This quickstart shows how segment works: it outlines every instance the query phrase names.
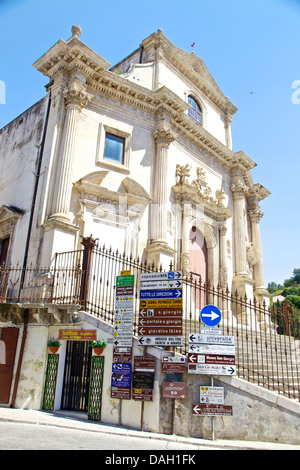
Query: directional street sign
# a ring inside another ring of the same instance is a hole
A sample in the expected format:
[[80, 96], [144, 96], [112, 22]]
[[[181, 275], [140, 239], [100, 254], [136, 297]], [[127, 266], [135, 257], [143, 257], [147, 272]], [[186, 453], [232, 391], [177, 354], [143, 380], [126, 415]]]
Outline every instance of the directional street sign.
[[117, 276], [116, 279], [115, 311], [114, 324], [114, 346], [121, 347], [128, 347], [132, 346], [133, 317], [134, 288], [134, 275], [124, 275], [122, 276]]
[[182, 345], [182, 271], [169, 272], [149, 273], [141, 274], [141, 284], [140, 293], [138, 338], [139, 344], [143, 345], [168, 346], [177, 346]]
[[189, 334], [188, 342], [190, 343], [207, 344], [217, 344], [230, 345], [234, 345], [234, 337], [232, 336], [226, 336], [210, 335], [206, 335], [194, 333], [190, 333], [192, 334]]
[[165, 317], [180, 317], [182, 320], [182, 312], [183, 312], [181, 308], [175, 308], [169, 307], [171, 308], [162, 307], [164, 308], [150, 308], [152, 309], [146, 308], [140, 308], [139, 313], [139, 317], [142, 318]]
[[192, 363], [213, 364], [227, 364], [234, 365], [235, 363], [235, 356], [215, 355], [208, 355], [189, 353], [188, 356], [188, 363]]
[[123, 276], [117, 276], [116, 279], [116, 286], [133, 286], [134, 284], [134, 275], [125, 275]]
[[203, 354], [215, 354], [226, 355], [230, 355], [234, 356], [235, 354], [235, 347], [233, 346], [226, 345], [198, 344], [189, 344], [188, 353]]
[[193, 364], [189, 363], [188, 366], [188, 372], [192, 374], [214, 375], [217, 376], [217, 375], [224, 376], [236, 376], [236, 366], [234, 365], [211, 364], [198, 364], [200, 363]]
[[232, 406], [219, 405], [211, 404], [193, 404], [192, 407], [192, 413], [193, 415], [204, 416], [232, 416]]
[[206, 386], [200, 386], [200, 403], [203, 404], [224, 404], [224, 388], [222, 387]]
[[143, 336], [145, 335], [138, 337], [138, 341], [139, 345], [146, 346], [156, 346], [160, 347], [165, 346], [182, 346], [183, 344], [183, 339], [182, 335], [178, 336]]
[[161, 290], [141, 290], [140, 293], [140, 299], [178, 299], [182, 298], [182, 289], [163, 289]]
[[140, 288], [141, 290], [168, 289], [181, 289], [182, 287], [182, 280], [164, 280], [160, 281], [157, 280], [153, 281], [145, 281], [141, 283], [141, 287]]
[[175, 298], [171, 299], [151, 299], [147, 300], [143, 299], [140, 300], [140, 308], [182, 308], [182, 298], [176, 299], [178, 298]]
[[162, 385], [163, 385], [162, 390], [162, 397], [165, 398], [180, 399], [184, 399], [186, 396], [186, 383], [184, 382], [163, 382]]
[[182, 273], [181, 271], [177, 271], [175, 272], [162, 272], [146, 273], [142, 273], [141, 276], [141, 281], [163, 280], [177, 280], [182, 279]]
[[211, 327], [217, 326], [220, 322], [222, 317], [221, 312], [216, 306], [212, 305], [206, 305], [201, 311], [200, 315], [203, 323], [208, 326]]

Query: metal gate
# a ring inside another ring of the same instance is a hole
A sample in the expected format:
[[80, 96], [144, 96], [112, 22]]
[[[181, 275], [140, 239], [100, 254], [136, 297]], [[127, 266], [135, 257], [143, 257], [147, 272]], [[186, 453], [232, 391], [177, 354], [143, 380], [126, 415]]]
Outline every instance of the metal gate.
[[89, 347], [89, 341], [68, 341], [67, 346], [64, 376], [61, 409], [86, 412], [88, 408], [89, 389], [91, 364], [92, 348]]

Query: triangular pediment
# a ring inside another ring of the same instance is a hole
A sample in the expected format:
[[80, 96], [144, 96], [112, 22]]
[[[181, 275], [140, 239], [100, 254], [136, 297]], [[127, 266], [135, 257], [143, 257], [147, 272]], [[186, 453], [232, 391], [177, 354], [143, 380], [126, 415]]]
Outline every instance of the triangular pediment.
[[142, 41], [145, 55], [149, 60], [159, 54], [161, 60], [178, 70], [182, 74], [225, 112], [232, 115], [238, 110], [223, 93], [205, 65], [202, 59], [192, 52], [188, 52], [172, 44], [163, 34], [161, 30], [158, 31]]
[[11, 206], [2, 205], [0, 208], [0, 223], [4, 222], [5, 221], [18, 219], [22, 214], [23, 216], [24, 211], [15, 207]]

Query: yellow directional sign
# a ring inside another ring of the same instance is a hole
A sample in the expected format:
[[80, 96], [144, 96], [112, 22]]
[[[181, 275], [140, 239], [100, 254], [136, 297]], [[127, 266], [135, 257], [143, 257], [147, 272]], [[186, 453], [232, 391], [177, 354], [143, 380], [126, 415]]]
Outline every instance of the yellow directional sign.
[[165, 307], [182, 308], [182, 299], [140, 299], [140, 305], [139, 303], [140, 308], [161, 308]]

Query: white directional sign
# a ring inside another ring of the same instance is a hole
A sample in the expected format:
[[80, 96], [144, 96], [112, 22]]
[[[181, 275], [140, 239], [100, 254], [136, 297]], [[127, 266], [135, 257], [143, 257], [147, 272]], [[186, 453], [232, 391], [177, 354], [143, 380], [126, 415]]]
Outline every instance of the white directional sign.
[[188, 364], [188, 372], [192, 374], [214, 375], [217, 376], [217, 375], [224, 376], [235, 376], [236, 374], [236, 366], [234, 365], [209, 364], [200, 364], [196, 363], [198, 364]]
[[140, 289], [143, 290], [169, 289], [181, 289], [182, 287], [182, 280], [165, 280], [159, 281], [161, 280], [156, 280], [154, 281], [145, 281], [141, 283], [141, 285]]
[[200, 386], [200, 403], [203, 404], [224, 404], [224, 388], [222, 387], [206, 386]]
[[201, 354], [210, 354], [221, 355], [225, 355], [229, 356], [230, 355], [234, 356], [235, 354], [235, 346], [223, 345], [217, 345], [219, 344], [214, 345], [208, 344], [189, 344], [188, 353]]
[[182, 279], [182, 273], [181, 271], [177, 271], [175, 272], [162, 272], [146, 273], [142, 273], [141, 276], [141, 282], [155, 280], [177, 280]]
[[190, 333], [188, 339], [188, 372], [192, 374], [215, 375], [227, 375], [232, 376], [236, 375], [235, 354], [234, 337], [230, 336], [226, 336], [209, 334]]
[[183, 337], [181, 336], [140, 336], [138, 339], [138, 344], [144, 346], [151, 346], [149, 345], [161, 347], [164, 346], [182, 346], [183, 344]]
[[123, 276], [117, 276], [116, 279], [115, 311], [114, 324], [114, 338], [113, 342], [114, 346], [123, 347], [133, 346], [132, 345], [133, 317], [134, 288], [134, 275]]
[[190, 333], [192, 334], [189, 334], [188, 342], [190, 343], [207, 344], [221, 344], [234, 345], [234, 337], [232, 336], [207, 335], [206, 335], [194, 333]]

